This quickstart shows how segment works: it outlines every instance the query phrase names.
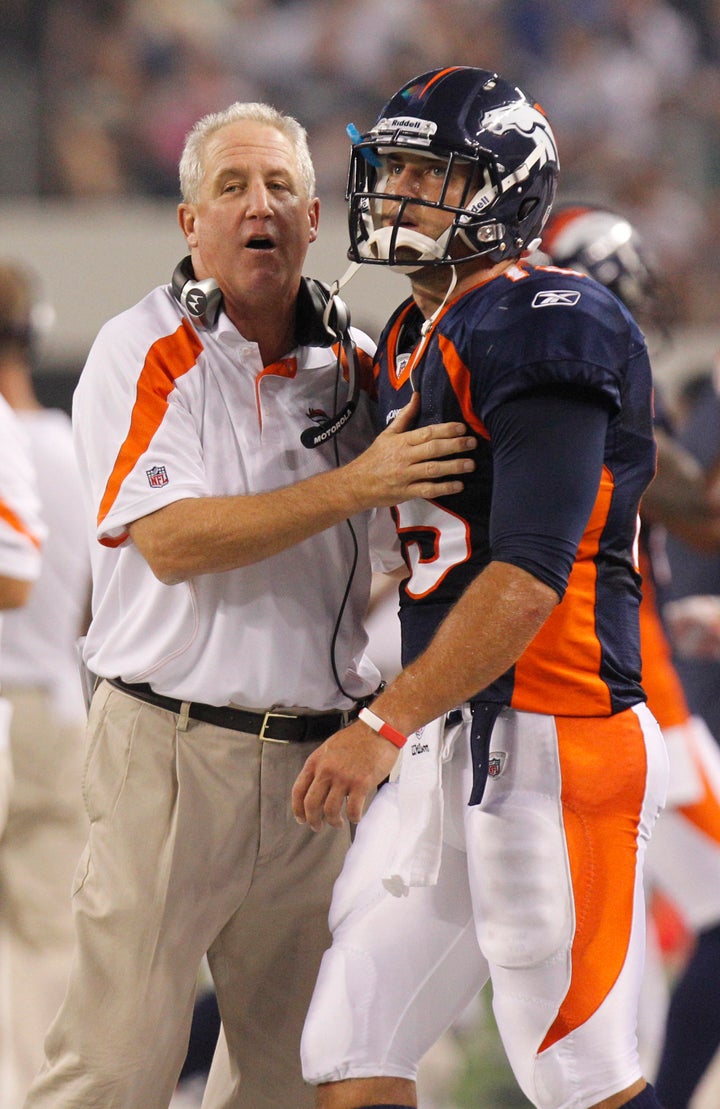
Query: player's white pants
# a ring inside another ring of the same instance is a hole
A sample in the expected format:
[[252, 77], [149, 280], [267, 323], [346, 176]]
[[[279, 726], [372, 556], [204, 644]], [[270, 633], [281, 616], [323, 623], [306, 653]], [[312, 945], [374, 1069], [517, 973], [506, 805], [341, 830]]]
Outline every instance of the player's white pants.
[[481, 806], [468, 807], [472, 775], [467, 734], [462, 734], [443, 770], [444, 817], [442, 861], [437, 885], [411, 888], [407, 896], [395, 897], [382, 883], [399, 830], [398, 782], [383, 787], [363, 819], [335, 889], [330, 918], [334, 944], [325, 954], [302, 1038], [303, 1076], [315, 1084], [355, 1077], [396, 1076], [414, 1080], [420, 1058], [490, 977], [493, 985], [493, 1008], [508, 1057], [523, 1092], [539, 1109], [584, 1109], [640, 1078], [634, 1026], [644, 955], [643, 855], [667, 787], [667, 758], [660, 730], [644, 705], [604, 719], [555, 718], [503, 710], [492, 733], [491, 756], [498, 774], [489, 779]]

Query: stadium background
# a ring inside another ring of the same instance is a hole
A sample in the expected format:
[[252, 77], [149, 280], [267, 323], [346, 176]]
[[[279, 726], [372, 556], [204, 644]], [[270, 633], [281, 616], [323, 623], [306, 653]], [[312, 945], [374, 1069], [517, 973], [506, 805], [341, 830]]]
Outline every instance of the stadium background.
[[[186, 131], [199, 116], [238, 99], [266, 100], [298, 117], [309, 130], [322, 207], [320, 240], [308, 254], [307, 272], [329, 281], [344, 272], [347, 237], [344, 192], [348, 147], [346, 123], [368, 128], [385, 99], [412, 75], [446, 64], [468, 64], [501, 71], [544, 105], [556, 132], [561, 156], [560, 201], [596, 202], [620, 211], [637, 225], [667, 286], [667, 333], [654, 343], [654, 369], [672, 398], [690, 378], [710, 372], [720, 347], [720, 4], [716, 0], [372, 0], [0, 0], [0, 255], [30, 264], [41, 278], [40, 294], [56, 317], [38, 345], [38, 384], [43, 400], [67, 407], [90, 342], [104, 321], [168, 278], [185, 248], [176, 220], [177, 161]], [[527, 1106], [510, 1078], [485, 1005], [443, 1045], [435, 1063], [441, 1086], [443, 1066], [453, 1076], [456, 1105]], [[366, 267], [344, 291], [355, 322], [373, 335], [408, 288], [403, 277]], [[682, 930], [667, 938], [670, 957], [682, 957]]]

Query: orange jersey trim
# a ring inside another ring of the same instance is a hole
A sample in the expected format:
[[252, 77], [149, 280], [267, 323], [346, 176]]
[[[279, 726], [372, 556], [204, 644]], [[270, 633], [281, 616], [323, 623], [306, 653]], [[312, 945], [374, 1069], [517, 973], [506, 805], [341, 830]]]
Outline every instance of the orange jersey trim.
[[561, 799], [575, 910], [575, 930], [571, 951], [571, 977], [567, 993], [538, 1050], [543, 1052], [586, 1022], [599, 1008], [617, 980], [626, 959], [633, 921], [637, 862], [637, 839], [648, 768], [641, 723], [631, 709], [604, 720], [556, 717], [562, 786]]
[[564, 706], [563, 716], [582, 716], [591, 711], [600, 716], [609, 715], [611, 710], [610, 691], [601, 676], [602, 648], [596, 629], [595, 616], [597, 585], [597, 569], [595, 561], [612, 502], [614, 484], [612, 473], [604, 466], [594, 507], [579, 546], [563, 600], [556, 607], [515, 665], [512, 707], [525, 711], [545, 713], [555, 697]]
[[484, 425], [474, 412], [471, 395], [471, 374], [467, 365], [463, 362], [451, 340], [440, 334], [438, 338], [438, 344], [445, 369], [460, 405], [465, 423], [482, 437], [489, 440], [490, 436]]
[[641, 602], [639, 612], [642, 671], [642, 684], [647, 696], [647, 705], [663, 729], [684, 724], [689, 718], [690, 712], [680, 680], [671, 658], [671, 651], [657, 609], [655, 594], [650, 572], [649, 558], [641, 548], [640, 555], [640, 567], [643, 579]]
[[27, 538], [36, 549], [40, 549], [42, 545], [41, 539], [28, 529], [10, 506], [0, 499], [0, 518], [6, 522], [11, 529]]
[[[176, 380], [191, 369], [203, 347], [197, 334], [188, 321], [184, 319], [175, 332], [158, 340], [150, 347], [137, 382], [136, 398], [131, 414], [129, 430], [119, 451], [100, 503], [97, 519], [98, 527], [113, 507], [122, 484], [141, 456], [148, 448], [167, 411], [168, 398], [175, 386]], [[100, 540], [105, 546], [114, 547], [120, 545], [127, 536]]]

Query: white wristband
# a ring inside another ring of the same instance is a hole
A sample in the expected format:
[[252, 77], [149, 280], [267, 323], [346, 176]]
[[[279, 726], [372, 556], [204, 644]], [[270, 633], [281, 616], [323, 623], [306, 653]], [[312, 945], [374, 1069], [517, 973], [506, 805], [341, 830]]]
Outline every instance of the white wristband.
[[365, 707], [358, 714], [358, 719], [362, 721], [374, 731], [387, 739], [397, 747], [402, 748], [407, 741], [407, 737], [387, 723], [369, 709]]

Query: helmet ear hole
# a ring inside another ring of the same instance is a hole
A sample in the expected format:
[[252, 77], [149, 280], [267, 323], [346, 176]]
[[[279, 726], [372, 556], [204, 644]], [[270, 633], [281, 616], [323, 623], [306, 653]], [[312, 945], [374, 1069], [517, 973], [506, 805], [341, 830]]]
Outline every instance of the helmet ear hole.
[[537, 206], [538, 202], [538, 199], [534, 197], [530, 197], [523, 200], [519, 208], [518, 215], [519, 220], [521, 221], [531, 214]]

